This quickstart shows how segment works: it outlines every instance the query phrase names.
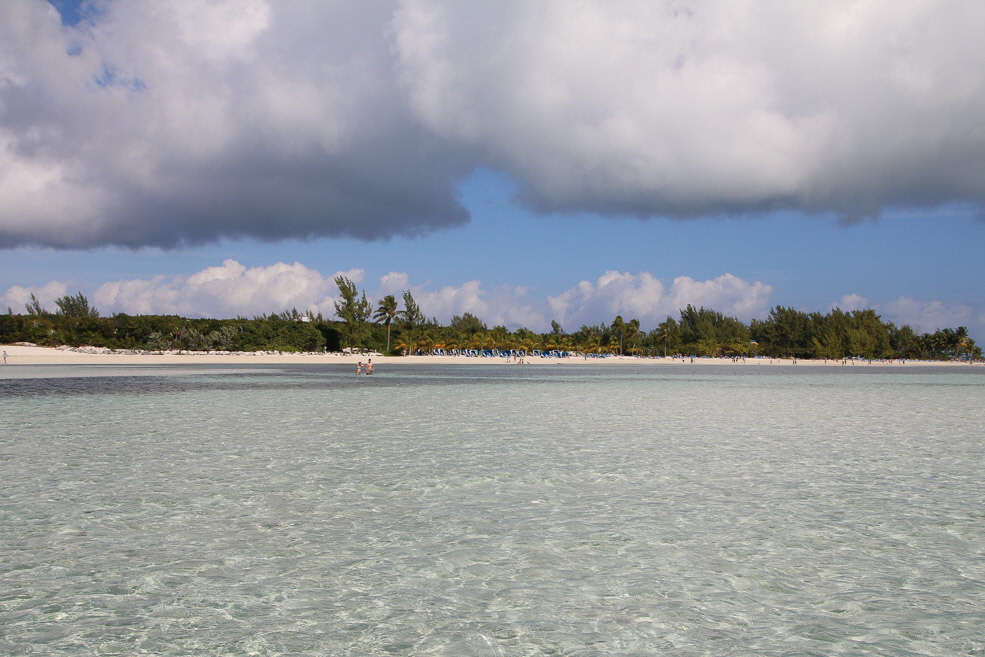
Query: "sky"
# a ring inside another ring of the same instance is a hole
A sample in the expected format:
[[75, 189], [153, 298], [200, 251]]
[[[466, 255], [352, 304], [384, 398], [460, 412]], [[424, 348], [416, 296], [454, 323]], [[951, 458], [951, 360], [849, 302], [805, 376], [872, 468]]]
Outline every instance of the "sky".
[[177, 314], [189, 317], [249, 317], [294, 309], [333, 316], [337, 275], [348, 276], [373, 301], [410, 291], [425, 314], [444, 322], [467, 311], [491, 325], [546, 331], [555, 320], [566, 330], [635, 317], [646, 331], [691, 303], [748, 321], [763, 318], [777, 305], [813, 312], [874, 308], [885, 320], [926, 332], [965, 325], [980, 344], [985, 341], [985, 108], [985, 4], [974, 0], [711, 0], [500, 0], [496, 2], [260, 0], [10, 0], [0, 3], [0, 307], [21, 313], [32, 294], [50, 311], [59, 297], [82, 292], [102, 314]]

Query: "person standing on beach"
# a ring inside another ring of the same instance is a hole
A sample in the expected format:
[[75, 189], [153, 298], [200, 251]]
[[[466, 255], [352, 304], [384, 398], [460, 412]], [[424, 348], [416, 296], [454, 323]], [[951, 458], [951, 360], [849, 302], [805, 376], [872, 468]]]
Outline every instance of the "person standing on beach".
[[3, 354], [3, 360], [5, 366], [7, 363], [7, 353], [4, 349]]

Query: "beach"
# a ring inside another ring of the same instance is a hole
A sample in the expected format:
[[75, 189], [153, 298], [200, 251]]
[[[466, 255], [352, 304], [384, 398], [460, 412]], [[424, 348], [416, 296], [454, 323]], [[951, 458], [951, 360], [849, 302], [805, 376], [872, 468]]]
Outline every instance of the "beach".
[[456, 355], [385, 356], [375, 353], [330, 353], [314, 352], [296, 353], [259, 351], [255, 352], [127, 351], [115, 351], [93, 347], [44, 347], [19, 343], [0, 346], [7, 353], [6, 365], [128, 365], [223, 364], [299, 364], [303, 363], [352, 364], [372, 359], [377, 366], [420, 364], [452, 364], [499, 365], [510, 363], [521, 365], [603, 365], [612, 366], [645, 364], [670, 366], [683, 364], [704, 365], [737, 364], [751, 366], [794, 366], [801, 364], [838, 367], [847, 366], [887, 365], [911, 367], [920, 366], [951, 366], [958, 367], [981, 366], [977, 364], [935, 361], [899, 360], [861, 361], [783, 359], [760, 357], [734, 360], [730, 358], [693, 358], [614, 356], [599, 357], [574, 355], [565, 358], [529, 356], [522, 359], [522, 363], [502, 356], [476, 357]]

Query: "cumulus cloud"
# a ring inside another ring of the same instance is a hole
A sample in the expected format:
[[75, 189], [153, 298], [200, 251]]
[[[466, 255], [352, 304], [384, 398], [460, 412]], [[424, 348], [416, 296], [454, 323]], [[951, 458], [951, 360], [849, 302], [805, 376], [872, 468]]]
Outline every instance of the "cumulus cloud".
[[669, 287], [648, 272], [633, 274], [608, 271], [594, 282], [585, 281], [557, 296], [547, 298], [552, 314], [567, 330], [573, 330], [581, 325], [591, 325], [609, 321], [619, 313], [627, 320], [633, 318], [639, 319], [642, 326], [653, 328], [669, 316], [677, 318], [679, 311], [689, 305], [708, 308], [746, 321], [764, 314], [768, 309], [773, 287], [758, 281], [748, 282], [728, 273], [702, 282], [686, 276], [676, 277]]
[[341, 235], [369, 239], [421, 234], [469, 220], [455, 187], [476, 165], [497, 168], [515, 178], [523, 202], [540, 211], [685, 217], [782, 209], [836, 213], [848, 220], [877, 215], [883, 208], [956, 202], [985, 207], [984, 41], [985, 4], [958, 0], [893, 2], [651, 2], [647, 0], [436, 3], [425, 0], [337, 3], [252, 0], [133, 2], [102, 0], [76, 25], [64, 25], [51, 4], [33, 0], [0, 5], [0, 247], [34, 243], [79, 249], [107, 244], [177, 246], [239, 236], [267, 240]]
[[248, 268], [231, 258], [219, 266], [207, 268], [190, 276], [169, 277], [159, 276], [149, 279], [136, 279], [108, 282], [98, 287], [93, 294], [92, 303], [102, 312], [136, 314], [174, 314], [191, 317], [247, 317], [296, 309], [302, 312], [310, 310], [331, 317], [334, 313], [335, 292], [334, 277], [340, 273], [355, 281], [361, 280], [362, 270], [339, 272], [328, 277], [299, 263], [278, 263], [269, 266]]
[[551, 322], [545, 315], [543, 303], [536, 304], [527, 298], [528, 288], [520, 286], [501, 285], [489, 290], [483, 289], [481, 281], [473, 280], [457, 286], [443, 286], [436, 290], [431, 290], [424, 286], [412, 288], [411, 291], [425, 315], [446, 323], [454, 316], [469, 313], [477, 317], [490, 326], [502, 325], [512, 329], [523, 327], [542, 331]]
[[843, 296], [838, 303], [831, 304], [829, 309], [838, 308], [847, 312], [872, 308], [885, 321], [891, 322], [897, 326], [908, 325], [919, 334], [932, 333], [939, 329], [948, 328], [955, 328], [959, 326], [971, 327], [977, 333], [985, 329], [985, 314], [969, 305], [960, 303], [947, 303], [937, 300], [924, 300], [903, 296], [894, 299], [872, 302], [867, 298], [855, 293], [851, 293]]
[[982, 203], [980, 168], [985, 148], [980, 116], [985, 105], [985, 48], [977, 29], [985, 18], [985, 6], [976, 3], [868, 2], [582, 2], [515, 2], [476, 9], [472, 4], [419, 1], [404, 2], [394, 21], [401, 70], [413, 110], [437, 133], [474, 145], [492, 162], [518, 177], [526, 201], [546, 211], [593, 210], [603, 213], [682, 216], [788, 208], [863, 217], [896, 204], [935, 204], [951, 198]]
[[[728, 273], [706, 282], [678, 276], [669, 287], [646, 271], [638, 274], [606, 272], [594, 282], [584, 281], [555, 297], [538, 297], [530, 287], [503, 285], [487, 288], [478, 279], [434, 288], [427, 283], [413, 285], [407, 273], [389, 272], [374, 283], [367, 282], [362, 268], [325, 274], [296, 262], [249, 267], [231, 259], [190, 275], [119, 280], [104, 283], [87, 295], [91, 302], [102, 314], [175, 314], [188, 317], [247, 317], [296, 309], [334, 318], [334, 305], [339, 292], [334, 279], [341, 274], [367, 290], [367, 298], [375, 305], [384, 295], [393, 294], [400, 302], [403, 292], [409, 290], [425, 315], [446, 324], [454, 315], [473, 314], [490, 326], [503, 325], [511, 329], [522, 327], [541, 332], [549, 330], [552, 319], [560, 322], [567, 330], [611, 321], [617, 314], [641, 320], [642, 326], [651, 328], [689, 304], [710, 308], [745, 319], [766, 313], [772, 288], [760, 282], [747, 282]], [[45, 308], [54, 311], [54, 301], [75, 288], [63, 281], [53, 281], [35, 288], [15, 286], [0, 294], [0, 301], [20, 314], [33, 292]]]
[[874, 307], [885, 321], [891, 321], [898, 326], [909, 325], [918, 333], [932, 333], [939, 329], [963, 326], [980, 329], [985, 326], [985, 314], [980, 312], [976, 313], [970, 306], [963, 304], [949, 304], [934, 300], [924, 301], [902, 296], [896, 299], [878, 304]]
[[212, 241], [222, 236], [247, 236], [264, 240], [346, 235], [369, 239], [416, 234], [467, 221], [468, 215], [455, 196], [454, 184], [471, 165], [439, 136], [425, 132], [405, 109], [393, 79], [387, 28], [390, 8], [380, 3], [268, 3], [261, 0], [141, 3], [103, 1], [93, 19], [68, 28], [46, 2], [0, 2], [0, 203], [6, 209], [0, 219], [0, 247], [29, 242], [80, 248], [104, 244], [175, 246]]
[[0, 297], [0, 304], [15, 314], [25, 314], [27, 305], [31, 303], [31, 298], [33, 294], [43, 310], [53, 312], [57, 309], [55, 301], [69, 294], [69, 283], [64, 281], [50, 281], [41, 286], [35, 287], [11, 286]]
[[[651, 330], [669, 316], [676, 318], [687, 304], [712, 309], [746, 322], [769, 314], [773, 287], [759, 281], [747, 281], [728, 273], [703, 281], [684, 276], [674, 278], [669, 284], [648, 272], [630, 273], [609, 270], [593, 281], [582, 281], [555, 296], [539, 296], [533, 288], [508, 285], [488, 287], [477, 279], [433, 288], [428, 282], [415, 284], [405, 272], [390, 272], [371, 282], [363, 269], [337, 271], [327, 275], [296, 262], [248, 267], [232, 259], [189, 275], [110, 281], [92, 290], [82, 290], [101, 314], [175, 314], [188, 317], [246, 317], [288, 311], [312, 312], [333, 320], [338, 291], [334, 278], [342, 274], [366, 292], [372, 305], [390, 293], [402, 302], [402, 293], [409, 290], [425, 315], [447, 324], [453, 316], [471, 313], [490, 326], [503, 325], [513, 330], [522, 327], [541, 332], [549, 331], [552, 319], [570, 332], [582, 326], [609, 323], [617, 314], [627, 319], [639, 319], [644, 330]], [[976, 336], [985, 328], [985, 315], [968, 305], [907, 297], [873, 302], [853, 292], [830, 306], [847, 311], [874, 308], [884, 319], [900, 326], [907, 324], [920, 333], [967, 325]], [[45, 310], [56, 311], [55, 300], [80, 290], [73, 282], [55, 280], [33, 287], [13, 286], [0, 293], [0, 306], [21, 315], [33, 293]]]
[[862, 310], [871, 307], [868, 299], [855, 293], [850, 293], [843, 296], [839, 302], [831, 305], [831, 309], [837, 308], [843, 311], [849, 312], [856, 310]]

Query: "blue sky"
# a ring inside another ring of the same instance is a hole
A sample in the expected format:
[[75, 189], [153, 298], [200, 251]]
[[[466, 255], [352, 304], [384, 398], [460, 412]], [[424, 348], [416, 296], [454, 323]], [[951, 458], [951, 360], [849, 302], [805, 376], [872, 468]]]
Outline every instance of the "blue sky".
[[689, 302], [750, 320], [781, 304], [807, 310], [875, 308], [885, 319], [924, 331], [963, 325], [985, 342], [985, 212], [985, 50], [973, 28], [985, 21], [983, 6], [964, 2], [837, 5], [833, 3], [582, 3], [574, 10], [565, 2], [292, 4], [266, 2], [56, 3], [20, 0], [0, 5], [0, 304], [19, 312], [32, 292], [49, 308], [57, 297], [82, 290], [103, 314], [151, 312], [203, 316], [248, 316], [294, 308], [332, 314], [335, 274], [349, 275], [372, 299], [410, 289], [426, 313], [443, 321], [468, 311], [493, 324], [544, 330], [556, 319], [569, 331], [624, 315], [650, 329]]

